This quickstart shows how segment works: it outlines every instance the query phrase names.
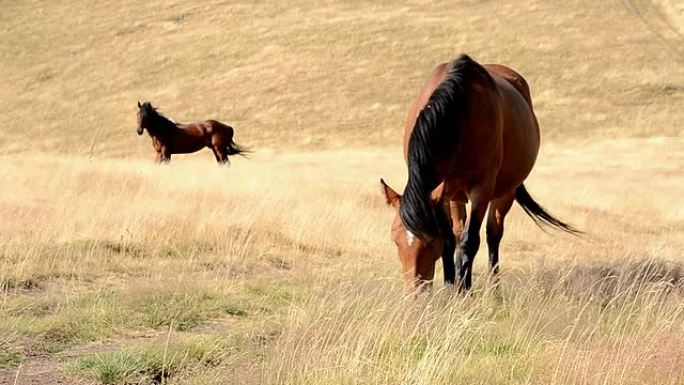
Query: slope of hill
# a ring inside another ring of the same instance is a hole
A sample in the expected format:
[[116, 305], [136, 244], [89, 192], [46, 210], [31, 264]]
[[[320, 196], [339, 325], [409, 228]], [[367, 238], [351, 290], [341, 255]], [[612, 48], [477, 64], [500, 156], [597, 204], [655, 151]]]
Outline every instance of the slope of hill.
[[[149, 144], [134, 137], [136, 100], [150, 100], [178, 122], [214, 118], [236, 125], [238, 141], [274, 149], [398, 145], [407, 106], [433, 65], [466, 51], [479, 61], [507, 63], [521, 71], [531, 83], [535, 105], [547, 139], [557, 140], [623, 136], [680, 135], [684, 112], [684, 70], [675, 45], [682, 43], [681, 35], [660, 39], [654, 25], [644, 23], [640, 11], [621, 2], [527, 0], [510, 4], [486, 1], [391, 2], [363, 1], [327, 2], [293, 1], [210, 1], [198, 3], [179, 1], [119, 1], [95, 5], [71, 0], [4, 2], [0, 16], [0, 71], [3, 85], [0, 89], [0, 152], [36, 151], [106, 154], [120, 156], [149, 154]], [[661, 9], [677, 9], [667, 1]]]

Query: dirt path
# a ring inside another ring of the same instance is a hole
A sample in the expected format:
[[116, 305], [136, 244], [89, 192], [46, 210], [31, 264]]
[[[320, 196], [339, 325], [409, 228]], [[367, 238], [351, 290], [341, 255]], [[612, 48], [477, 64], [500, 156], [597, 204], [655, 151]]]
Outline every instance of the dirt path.
[[36, 385], [69, 384], [85, 384], [85, 382], [80, 382], [74, 379], [65, 377], [60, 371], [60, 366], [59, 362], [50, 357], [33, 357], [29, 358], [17, 368], [9, 369], [0, 369], [0, 385]]
[[75, 346], [63, 352], [56, 354], [39, 354], [28, 351], [25, 359], [19, 367], [10, 369], [0, 369], [0, 385], [54, 385], [58, 384], [81, 385], [90, 385], [96, 383], [76, 377], [64, 375], [61, 371], [63, 362], [85, 355], [116, 350], [133, 343], [148, 340], [159, 334], [151, 334], [149, 335], [143, 335], [105, 343], [94, 342]]

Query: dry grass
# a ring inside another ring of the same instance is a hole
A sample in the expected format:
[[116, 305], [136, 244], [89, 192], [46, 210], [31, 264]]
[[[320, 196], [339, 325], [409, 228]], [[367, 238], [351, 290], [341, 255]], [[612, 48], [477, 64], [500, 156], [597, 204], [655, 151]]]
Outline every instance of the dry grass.
[[[117, 2], [95, 6], [70, 0], [3, 2], [0, 14], [0, 114], [5, 128], [0, 131], [0, 376], [0, 384], [80, 383], [253, 384], [684, 384], [684, 283], [681, 251], [684, 247], [683, 173], [684, 74], [681, 70], [681, 7], [671, 1], [569, 2], [526, 1], [513, 5], [484, 1], [432, 2], [306, 1]], [[399, 142], [406, 107], [432, 65], [464, 51], [483, 61], [509, 63], [528, 77], [545, 138], [538, 163], [527, 183], [532, 194], [553, 213], [588, 232], [585, 238], [543, 233], [515, 207], [502, 246], [502, 285], [493, 289], [485, 279], [484, 248], [476, 262], [476, 293], [463, 297], [437, 286], [433, 296], [405, 299], [388, 227], [393, 213], [383, 205], [377, 182], [380, 175], [400, 189], [405, 177]], [[134, 135], [135, 99], [150, 99], [177, 121], [218, 118], [237, 126], [237, 141], [257, 149], [251, 160], [236, 159], [231, 168], [217, 168], [208, 152], [174, 158], [170, 167], [153, 166], [149, 139]]]
[[[358, 151], [351, 160], [346, 152], [325, 152], [286, 156], [258, 154], [251, 160], [237, 160], [232, 168], [218, 168], [205, 159], [185, 158], [166, 168], [135, 160], [94, 161], [73, 156], [45, 164], [40, 156], [5, 156], [0, 167], [3, 184], [14, 187], [1, 195], [2, 210], [14, 220], [3, 222], [2, 255], [2, 335], [12, 336], [5, 355], [16, 365], [16, 352], [44, 352], [67, 358], [71, 372], [110, 383], [157, 376], [167, 333], [171, 329], [171, 342], [199, 336], [234, 341], [228, 345], [199, 344], [192, 354], [217, 356], [210, 366], [200, 359], [180, 358], [168, 380], [180, 383], [221, 383], [228, 374], [239, 383], [452, 383], [454, 378], [470, 383], [644, 383], [679, 384], [683, 379], [681, 346], [671, 343], [684, 337], [684, 294], [680, 251], [684, 244], [683, 212], [676, 205], [684, 180], [677, 172], [684, 164], [684, 143], [675, 139], [646, 141], [634, 139], [599, 143], [579, 149], [547, 147], [528, 186], [543, 204], [589, 233], [585, 239], [541, 233], [517, 208], [512, 214], [503, 248], [503, 286], [496, 292], [481, 278], [472, 298], [438, 290], [434, 297], [416, 300], [402, 297], [398, 266], [387, 231], [392, 213], [383, 204], [376, 182], [381, 173], [401, 185], [401, 161], [392, 150]], [[143, 350], [116, 346], [116, 341], [142, 338], [156, 337]], [[485, 258], [479, 258], [476, 270], [485, 271]], [[324, 177], [330, 168], [336, 168], [335, 179]], [[638, 183], [646, 174], [652, 177], [650, 184]]]

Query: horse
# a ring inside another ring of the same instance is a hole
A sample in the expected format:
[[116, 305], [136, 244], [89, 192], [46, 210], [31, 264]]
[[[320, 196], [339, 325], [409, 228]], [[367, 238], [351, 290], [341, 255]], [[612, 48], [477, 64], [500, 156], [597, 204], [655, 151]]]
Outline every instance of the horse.
[[[433, 280], [436, 261], [441, 257], [446, 285], [458, 285], [459, 292], [467, 292], [472, 287], [472, 265], [480, 244], [479, 232], [486, 214], [486, 240], [488, 245], [490, 274], [495, 278], [499, 271], [499, 246], [504, 233], [504, 220], [515, 200], [538, 226], [546, 225], [575, 235], [582, 232], [551, 215], [531, 197], [523, 183], [534, 166], [540, 146], [540, 129], [533, 110], [529, 86], [526, 80], [512, 68], [498, 64], [481, 65], [463, 53], [450, 63], [442, 63], [436, 66], [409, 109], [403, 140], [408, 179], [403, 197], [380, 179], [381, 188], [386, 203], [397, 212], [391, 230], [391, 237], [397, 247], [406, 289], [410, 291], [430, 289]], [[466, 205], [469, 201], [471, 205], [467, 214]]]
[[149, 102], [142, 103], [138, 102], [138, 111], [137, 115], [138, 125], [137, 131], [138, 135], [143, 135], [145, 128], [152, 139], [153, 146], [157, 153], [156, 163], [169, 163], [172, 154], [193, 153], [205, 147], [211, 148], [218, 164], [229, 164], [228, 155], [240, 155], [244, 157], [250, 151], [238, 145], [233, 141], [234, 129], [229, 126], [215, 120], [208, 120], [196, 123], [184, 124], [176, 123], [165, 117]]

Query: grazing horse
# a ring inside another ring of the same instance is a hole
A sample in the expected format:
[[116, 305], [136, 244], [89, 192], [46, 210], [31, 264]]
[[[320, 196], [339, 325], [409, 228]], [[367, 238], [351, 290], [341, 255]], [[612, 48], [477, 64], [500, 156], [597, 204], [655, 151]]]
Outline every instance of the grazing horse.
[[228, 155], [239, 155], [244, 156], [249, 151], [239, 146], [233, 141], [234, 129], [218, 121], [210, 120], [196, 123], [184, 124], [175, 123], [162, 115], [148, 102], [142, 104], [138, 101], [138, 124], [137, 133], [141, 136], [146, 128], [152, 139], [153, 146], [157, 152], [157, 163], [170, 162], [171, 154], [192, 153], [206, 147], [210, 148], [213, 152], [217, 162], [221, 164], [229, 163]]
[[[503, 65], [480, 65], [464, 54], [452, 62], [438, 65], [410, 107], [404, 134], [404, 154], [408, 169], [408, 181], [402, 197], [380, 179], [385, 201], [396, 210], [397, 215], [392, 225], [391, 236], [397, 246], [407, 291], [429, 287], [433, 278], [436, 260], [441, 256], [446, 284], [454, 284], [457, 277], [460, 291], [470, 290], [473, 260], [480, 246], [479, 231], [487, 214], [486, 233], [491, 274], [498, 274], [499, 246], [504, 230], [504, 219], [515, 200], [538, 225], [543, 224], [575, 234], [579, 231], [551, 215], [530, 196], [523, 183], [534, 165], [540, 145], [539, 127], [533, 111], [528, 84], [517, 72]], [[465, 205], [469, 200], [472, 204], [467, 215]]]

